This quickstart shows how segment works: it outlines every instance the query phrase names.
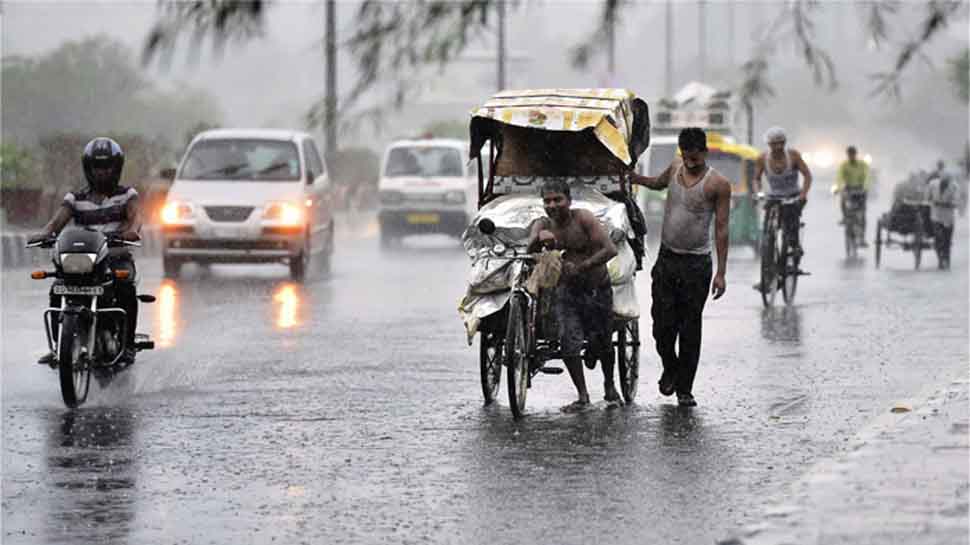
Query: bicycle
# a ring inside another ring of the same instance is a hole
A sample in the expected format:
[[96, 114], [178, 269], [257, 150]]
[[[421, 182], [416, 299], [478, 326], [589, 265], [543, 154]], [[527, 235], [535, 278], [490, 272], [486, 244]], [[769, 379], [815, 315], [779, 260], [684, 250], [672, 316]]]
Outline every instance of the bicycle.
[[846, 259], [856, 259], [858, 256], [858, 249], [862, 244], [864, 237], [866, 206], [866, 192], [861, 190], [846, 190], [844, 197], [844, 232]]
[[778, 290], [782, 291], [784, 302], [790, 306], [794, 301], [799, 276], [805, 274], [799, 269], [801, 252], [797, 251], [799, 232], [790, 233], [791, 226], [796, 220], [801, 200], [799, 196], [778, 198], [759, 195], [758, 199], [764, 202], [764, 218], [761, 243], [761, 280], [759, 287], [764, 305], [768, 307], [773, 306]]
[[[557, 326], [550, 302], [542, 289], [535, 296], [526, 287], [526, 282], [535, 267], [539, 254], [533, 253], [517, 254], [514, 246], [503, 241], [493, 247], [487, 259], [510, 260], [510, 295], [503, 314], [499, 314], [494, 328], [483, 328], [480, 349], [480, 367], [483, 393], [487, 404], [493, 401], [498, 391], [502, 364], [506, 367], [508, 398], [513, 417], [517, 419], [524, 415], [527, 392], [533, 377], [539, 373], [560, 374], [563, 369], [545, 366], [545, 361], [562, 358], [559, 346]], [[622, 319], [615, 316], [612, 324], [617, 337], [612, 341], [619, 377], [620, 391], [627, 403], [633, 403], [638, 389], [640, 337], [637, 319]], [[487, 219], [478, 221], [479, 230], [491, 236], [495, 230], [494, 223]], [[499, 333], [504, 318], [504, 337]], [[513, 255], [502, 255], [510, 250]]]

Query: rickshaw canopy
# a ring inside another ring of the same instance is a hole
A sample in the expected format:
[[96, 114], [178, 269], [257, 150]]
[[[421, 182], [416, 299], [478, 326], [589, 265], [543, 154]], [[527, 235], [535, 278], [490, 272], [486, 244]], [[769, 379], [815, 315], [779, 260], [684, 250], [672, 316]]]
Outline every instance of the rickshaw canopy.
[[648, 147], [650, 129], [648, 105], [631, 91], [624, 89], [603, 88], [599, 89], [546, 89], [501, 91], [473, 111], [470, 129], [472, 159], [478, 157], [483, 145], [490, 140], [498, 147], [497, 174], [502, 175], [588, 175], [613, 174], [634, 166], [638, 157]]

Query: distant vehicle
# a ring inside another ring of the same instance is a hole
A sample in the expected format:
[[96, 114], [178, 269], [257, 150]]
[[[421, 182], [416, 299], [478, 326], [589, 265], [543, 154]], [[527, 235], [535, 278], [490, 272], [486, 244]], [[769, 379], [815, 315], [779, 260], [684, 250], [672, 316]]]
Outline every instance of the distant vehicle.
[[292, 279], [302, 281], [313, 256], [320, 256], [324, 272], [328, 270], [334, 246], [334, 224], [331, 199], [331, 186], [326, 166], [311, 136], [303, 132], [259, 129], [222, 129], [202, 132], [193, 139], [180, 163], [161, 215], [163, 230], [163, 265], [165, 276], [177, 276], [182, 265], [189, 262], [206, 263], [288, 263]]
[[460, 237], [476, 210], [477, 192], [477, 165], [469, 163], [468, 144], [462, 140], [429, 138], [395, 141], [387, 148], [382, 163], [379, 184], [379, 222], [381, 247], [386, 250], [397, 244], [403, 236], [418, 234], [437, 233]]
[[[677, 153], [678, 140], [676, 135], [668, 135], [652, 136], [650, 145], [641, 157], [637, 165], [638, 174], [650, 176], [658, 176], [670, 165]], [[667, 191], [665, 190], [659, 191], [651, 190], [641, 186], [634, 186], [635, 198], [643, 213], [648, 225], [648, 232], [659, 235], [664, 213]]]

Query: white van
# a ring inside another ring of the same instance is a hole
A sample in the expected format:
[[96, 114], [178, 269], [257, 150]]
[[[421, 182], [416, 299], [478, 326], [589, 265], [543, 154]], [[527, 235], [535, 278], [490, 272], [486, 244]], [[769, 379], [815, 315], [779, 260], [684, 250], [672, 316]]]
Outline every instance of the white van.
[[326, 167], [311, 136], [307, 133], [282, 130], [232, 129], [204, 131], [192, 140], [179, 166], [162, 211], [163, 265], [165, 276], [177, 276], [183, 263], [284, 263], [289, 265], [291, 278], [302, 281], [312, 254], [322, 256], [324, 271], [328, 268], [334, 240], [331, 189]]
[[[677, 154], [678, 140], [677, 134], [652, 136], [649, 147], [641, 157], [637, 165], [638, 174], [650, 176], [658, 176], [669, 166]], [[659, 233], [659, 227], [662, 223], [666, 198], [666, 190], [660, 191], [651, 190], [643, 187], [636, 186], [636, 200], [643, 213], [651, 232]]]
[[477, 200], [477, 166], [469, 161], [468, 145], [464, 140], [427, 138], [395, 141], [386, 150], [383, 158], [379, 183], [379, 222], [381, 247], [386, 249], [396, 244], [403, 236], [427, 233], [438, 233], [460, 237], [475, 213]]

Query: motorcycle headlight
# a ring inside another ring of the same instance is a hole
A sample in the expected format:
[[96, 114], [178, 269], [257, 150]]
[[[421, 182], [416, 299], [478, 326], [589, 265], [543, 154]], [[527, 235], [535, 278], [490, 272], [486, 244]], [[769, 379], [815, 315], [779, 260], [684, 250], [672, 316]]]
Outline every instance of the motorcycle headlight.
[[446, 192], [444, 196], [444, 202], [448, 203], [459, 204], [463, 204], [466, 200], [466, 196], [464, 191], [459, 191], [455, 190]]
[[269, 202], [264, 209], [263, 220], [274, 221], [286, 226], [297, 226], [302, 224], [305, 216], [304, 211], [298, 204], [286, 202]]
[[61, 253], [60, 258], [61, 266], [64, 273], [69, 274], [84, 274], [92, 272], [96, 261], [97, 254], [89, 253]]

